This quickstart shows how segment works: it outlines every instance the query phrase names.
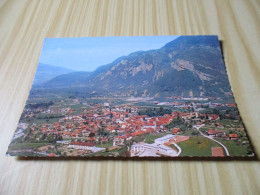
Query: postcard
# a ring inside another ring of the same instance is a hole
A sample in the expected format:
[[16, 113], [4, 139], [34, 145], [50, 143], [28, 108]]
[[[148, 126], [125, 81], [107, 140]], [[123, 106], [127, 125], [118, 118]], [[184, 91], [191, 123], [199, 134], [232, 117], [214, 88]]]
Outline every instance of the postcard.
[[254, 153], [252, 148], [232, 93], [221, 50], [219, 41], [217, 36], [150, 36], [128, 37], [96, 37], [74, 38], [45, 38], [37, 69], [27, 101], [8, 149], [7, 156], [64, 157], [120, 157], [125, 158], [150, 157], [154, 158], [209, 157], [253, 157]]

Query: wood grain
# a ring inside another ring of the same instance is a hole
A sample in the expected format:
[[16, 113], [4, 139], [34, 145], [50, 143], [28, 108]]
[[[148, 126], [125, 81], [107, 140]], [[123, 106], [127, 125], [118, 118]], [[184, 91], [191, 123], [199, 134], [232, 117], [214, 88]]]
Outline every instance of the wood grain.
[[259, 50], [260, 40], [259, 36], [260, 28], [260, 2], [256, 0], [240, 0], [228, 1], [224, 0], [208, 1], [191, 0], [189, 1], [141, 0], [47, 0], [12, 0], [8, 1], [0, 1], [0, 115], [0, 194], [116, 194], [260, 194], [260, 164], [257, 160], [253, 162], [233, 161], [226, 162], [174, 161], [85, 161], [47, 161], [19, 160], [13, 157], [6, 157], [5, 153], [15, 129], [27, 97], [37, 65], [44, 37], [77, 37], [100, 36], [165, 35], [180, 35], [217, 34], [224, 43], [224, 52], [227, 69], [232, 88], [242, 116], [258, 155], [260, 155], [260, 59]]

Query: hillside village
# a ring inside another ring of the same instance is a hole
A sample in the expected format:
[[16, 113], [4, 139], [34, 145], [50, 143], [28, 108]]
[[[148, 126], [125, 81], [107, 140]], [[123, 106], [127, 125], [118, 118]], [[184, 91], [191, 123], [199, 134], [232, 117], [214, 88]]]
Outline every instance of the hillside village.
[[[214, 109], [224, 107], [225, 109], [230, 108], [236, 108], [236, 105], [232, 103], [220, 103], [204, 102], [204, 103], [192, 101], [188, 102], [183, 101], [163, 102], [153, 101], [152, 105], [161, 107], [153, 108], [136, 106], [130, 103], [118, 105], [111, 105], [107, 102], [101, 103], [88, 103], [76, 98], [68, 101], [73, 103], [69, 104], [63, 101], [58, 105], [49, 105], [46, 107], [38, 107], [32, 106], [25, 109], [9, 149], [9, 153], [32, 153], [33, 155], [54, 156], [121, 156], [129, 157], [137, 156], [141, 157], [150, 156], [156, 157], [161, 156], [173, 157], [185, 154], [185, 146], [181, 148], [179, 145], [185, 144], [196, 140], [196, 144], [200, 147], [208, 147], [207, 155], [212, 156], [228, 156], [233, 154], [228, 151], [229, 146], [233, 149], [235, 143], [238, 148], [244, 148], [243, 152], [247, 155], [251, 155], [245, 131], [238, 114], [237, 115], [224, 113], [219, 109], [210, 114], [200, 112], [208, 108]], [[25, 144], [24, 148], [19, 148], [14, 145]], [[26, 147], [26, 143], [30, 143], [30, 147]], [[78, 108], [73, 108], [77, 104]], [[34, 119], [38, 117], [39, 121]], [[204, 142], [208, 144], [203, 146]]]

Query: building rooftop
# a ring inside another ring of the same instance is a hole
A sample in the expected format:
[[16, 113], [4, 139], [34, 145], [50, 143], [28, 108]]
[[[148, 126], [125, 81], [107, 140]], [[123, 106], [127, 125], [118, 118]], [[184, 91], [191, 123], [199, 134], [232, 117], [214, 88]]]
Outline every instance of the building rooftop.
[[168, 134], [168, 135], [155, 139], [154, 141], [162, 141], [167, 139], [171, 139], [175, 137], [175, 135]]

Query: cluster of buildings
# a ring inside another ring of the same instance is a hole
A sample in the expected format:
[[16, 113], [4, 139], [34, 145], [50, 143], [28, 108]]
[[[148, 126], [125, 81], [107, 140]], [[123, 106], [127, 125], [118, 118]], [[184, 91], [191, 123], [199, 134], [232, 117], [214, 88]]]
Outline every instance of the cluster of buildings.
[[72, 141], [67, 148], [70, 149], [84, 150], [88, 150], [94, 153], [102, 151], [106, 150], [104, 149], [106, 148], [95, 147], [95, 145], [93, 143], [85, 142]]
[[[38, 133], [41, 132], [41, 135], [56, 135], [66, 139], [65, 141], [57, 140], [57, 143], [65, 144], [68, 149], [84, 150], [88, 150], [94, 153], [106, 150], [106, 148], [97, 147], [95, 146], [97, 142], [107, 143], [108, 142], [112, 143], [113, 147], [123, 145], [134, 137], [137, 136], [152, 133], [168, 132], [167, 124], [171, 123], [171, 121], [178, 118], [182, 118], [188, 123], [192, 123], [198, 125], [202, 125], [209, 121], [215, 121], [219, 119], [219, 114], [201, 114], [195, 110], [199, 108], [203, 105], [200, 103], [188, 103], [177, 101], [170, 103], [175, 107], [194, 108], [194, 110], [185, 113], [179, 112], [174, 112], [160, 116], [150, 117], [146, 115], [138, 115], [138, 106], [119, 105], [111, 107], [109, 103], [99, 104], [84, 104], [79, 114], [73, 116], [74, 110], [68, 107], [66, 108], [60, 108], [51, 106], [47, 109], [36, 108], [37, 113], [50, 114], [54, 114], [58, 113], [63, 114], [56, 123], [45, 123], [41, 125], [34, 125], [33, 130]], [[180, 128], [174, 128], [171, 135], [167, 135], [163, 137], [155, 139], [154, 143], [150, 144], [140, 142], [132, 145], [130, 150], [132, 156], [157, 156], [159, 155], [174, 156], [178, 155], [178, 151], [164, 144], [170, 141], [174, 141], [175, 135], [179, 133]], [[20, 123], [14, 138], [24, 135], [23, 132], [29, 125], [25, 123]], [[222, 131], [210, 129], [207, 132], [208, 135], [214, 137], [220, 137], [226, 134]], [[235, 107], [237, 106], [232, 103], [223, 104], [217, 103], [205, 103], [210, 107], [224, 106]], [[235, 134], [229, 134], [228, 136], [230, 140], [237, 139], [239, 135]], [[75, 140], [81, 139], [84, 138], [84, 141], [67, 141], [68, 139]], [[168, 105], [168, 103], [157, 102], [158, 105]], [[27, 112], [29, 117], [35, 113], [32, 112]], [[75, 100], [72, 104], [78, 104], [79, 102]], [[111, 140], [108, 135], [113, 135]]]
[[145, 143], [139, 143], [132, 145], [131, 150], [131, 156], [137, 156], [141, 157], [148, 156], [152, 156], [156, 157], [161, 155], [170, 156], [177, 156], [178, 152], [165, 144], [166, 143], [170, 141], [176, 141], [175, 136], [176, 135], [172, 135], [168, 134], [168, 135], [158, 138], [153, 141], [155, 142], [151, 144]]
[[170, 123], [173, 119], [177, 117], [178, 113], [166, 114], [163, 116], [153, 117], [149, 117], [145, 115], [137, 115], [137, 108], [135, 107], [117, 106], [111, 109], [106, 106], [94, 105], [93, 107], [87, 110], [84, 114], [76, 115], [69, 115], [62, 118], [57, 122], [53, 124], [42, 124], [40, 129], [43, 134], [54, 134], [61, 135], [65, 138], [72, 138], [89, 137], [90, 133], [102, 135], [100, 131], [104, 131], [110, 133], [118, 134], [120, 136], [114, 138], [119, 142], [123, 139], [128, 139], [131, 137], [143, 134], [152, 132], [156, 132], [167, 131], [166, 124]]
[[188, 100], [197, 101], [201, 101], [216, 100], [221, 100], [221, 98], [217, 97], [207, 97], [209, 96], [203, 97], [190, 97], [176, 96], [172, 96], [170, 97], [166, 97], [167, 99], [182, 100]]
[[[156, 101], [155, 104], [160, 105], [164, 105], [171, 106], [175, 108], [188, 109], [192, 109], [195, 111], [200, 111], [205, 109], [206, 108], [215, 108], [223, 106], [230, 107], [236, 107], [236, 104], [234, 103], [220, 103], [210, 102], [209, 103], [208, 98], [183, 98], [181, 99], [186, 101], [182, 101], [164, 102], [160, 102]], [[193, 102], [190, 102], [191, 101]]]
[[[98, 136], [102, 141], [106, 142], [106, 135], [111, 133], [115, 135], [113, 141], [113, 145], [122, 145], [125, 141], [130, 139], [135, 136], [149, 133], [168, 132], [166, 125], [178, 117], [182, 118], [187, 122], [195, 121], [198, 124], [206, 121], [200, 119], [208, 117], [208, 120], [217, 120], [220, 116], [213, 114], [200, 114], [197, 112], [189, 112], [185, 113], [177, 112], [173, 112], [170, 114], [164, 114], [163, 116], [149, 117], [146, 115], [137, 115], [138, 108], [133, 106], [125, 106], [127, 105], [110, 107], [108, 102], [103, 105], [97, 104], [91, 105], [86, 109], [81, 112], [83, 114], [73, 115], [68, 114], [61, 118], [53, 124], [42, 124], [41, 127], [36, 128], [36, 130], [41, 132], [46, 135], [53, 134], [61, 136], [64, 138], [86, 138], [86, 141], [95, 142]], [[65, 111], [70, 113], [72, 109], [66, 107]], [[91, 133], [95, 135], [90, 136]]]
[[[223, 131], [215, 130], [211, 128], [207, 131], [208, 136], [210, 136], [214, 138], [219, 137], [227, 137], [226, 133]], [[238, 134], [232, 133], [233, 134], [228, 134], [229, 141], [230, 140], [235, 140], [239, 138]]]

